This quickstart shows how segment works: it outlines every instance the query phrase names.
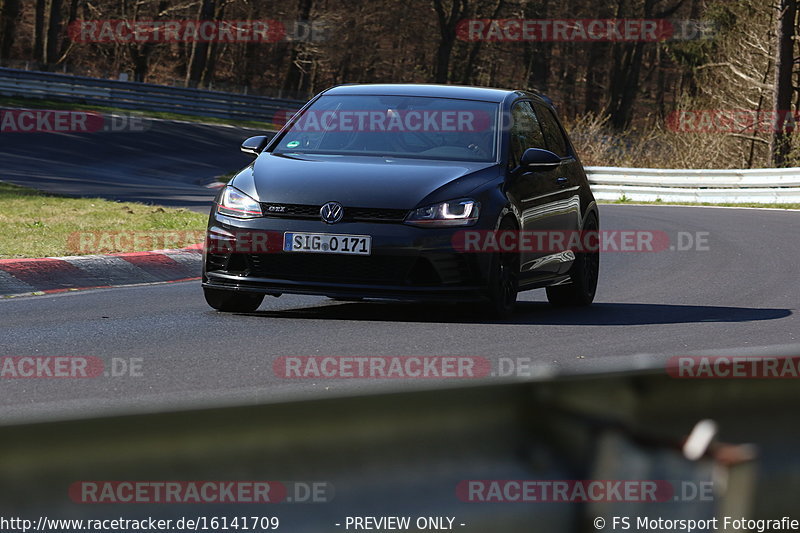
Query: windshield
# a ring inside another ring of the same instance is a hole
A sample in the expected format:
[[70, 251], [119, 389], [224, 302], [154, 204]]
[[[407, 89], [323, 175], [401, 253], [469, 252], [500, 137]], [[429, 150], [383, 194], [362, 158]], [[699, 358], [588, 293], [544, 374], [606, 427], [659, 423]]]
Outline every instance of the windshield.
[[496, 140], [498, 104], [489, 102], [425, 97], [344, 95], [327, 95], [320, 98], [299, 116], [294, 118], [290, 127], [279, 141], [272, 153], [290, 153], [359, 155], [488, 162], [496, 160]]

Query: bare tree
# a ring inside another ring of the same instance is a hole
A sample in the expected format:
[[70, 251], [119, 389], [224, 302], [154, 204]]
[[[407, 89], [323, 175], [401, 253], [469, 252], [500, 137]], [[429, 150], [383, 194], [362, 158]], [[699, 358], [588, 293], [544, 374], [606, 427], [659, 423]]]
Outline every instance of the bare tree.
[[35, 8], [34, 29], [34, 38], [33, 57], [35, 61], [42, 62], [44, 59], [44, 47], [46, 39], [45, 32], [46, 0], [36, 0]]
[[[304, 64], [306, 52], [306, 44], [298, 42], [292, 44], [290, 54], [287, 71], [282, 88], [283, 91], [292, 94], [302, 93], [308, 90], [309, 84], [307, 73]], [[298, 0], [297, 11], [297, 15], [300, 21], [310, 21], [314, 0]]]
[[[67, 27], [68, 27], [77, 20], [78, 12], [80, 8], [87, 0], [70, 0], [67, 23]], [[60, 57], [61, 61], [70, 49], [71, 39], [64, 39], [59, 53]]]
[[[638, 92], [641, 91], [640, 80], [646, 43], [640, 40], [634, 43], [616, 44], [614, 48], [614, 70], [611, 78], [610, 99], [608, 110], [612, 126], [618, 130], [623, 130], [629, 127], [633, 119], [634, 106], [638, 96]], [[678, 0], [669, 6], [657, 11], [658, 0], [644, 0], [642, 12], [644, 19], [666, 19], [674, 13], [684, 4], [685, 0]], [[625, 2], [620, 0], [617, 18], [623, 18], [630, 13], [625, 11]]]
[[773, 166], [778, 167], [786, 167], [791, 144], [791, 130], [794, 126], [794, 120], [787, 121], [787, 115], [791, 115], [791, 105], [794, 89], [792, 81], [792, 73], [794, 61], [794, 44], [797, 10], [797, 0], [781, 0], [779, 5], [780, 13], [778, 18], [777, 39], [778, 52], [775, 73], [775, 81], [773, 107], [776, 119], [770, 146]]
[[[191, 56], [187, 70], [185, 82], [186, 86], [193, 87], [199, 85], [207, 65], [209, 46], [209, 42], [195, 41], [192, 46]], [[213, 20], [217, 5], [216, 0], [201, 0], [198, 15], [198, 20]]]
[[19, 0], [4, 0], [0, 9], [0, 59], [5, 59], [9, 58], [16, 35], [17, 20], [20, 13], [20, 4]]
[[451, 55], [456, 39], [456, 29], [458, 22], [466, 15], [468, 8], [468, 0], [451, 0], [449, 12], [443, 4], [443, 0], [433, 0], [433, 5], [436, 12], [439, 29], [440, 38], [436, 52], [434, 71], [434, 81], [437, 83], [447, 83], [449, 79], [450, 61]]
[[[469, 84], [473, 77], [478, 58], [484, 41], [478, 40], [471, 46], [463, 71], [461, 78], [461, 84]], [[492, 19], [497, 19], [505, 6], [505, 0], [497, 0], [494, 10], [491, 16]]]
[[45, 50], [46, 51], [44, 59], [45, 63], [52, 64], [58, 62], [59, 42], [59, 38], [61, 34], [61, 14], [62, 0], [50, 0], [50, 5], [46, 45]]

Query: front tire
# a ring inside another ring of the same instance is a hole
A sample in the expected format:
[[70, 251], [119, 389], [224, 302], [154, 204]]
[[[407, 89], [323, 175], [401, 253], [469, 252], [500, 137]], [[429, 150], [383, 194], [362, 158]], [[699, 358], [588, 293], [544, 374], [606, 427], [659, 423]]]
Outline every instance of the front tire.
[[[515, 308], [519, 289], [520, 257], [518, 252], [502, 252], [494, 255], [491, 262], [488, 291], [489, 303], [488, 314], [493, 317], [506, 318], [513, 314]], [[498, 231], [516, 231], [516, 226], [507, 219], [501, 222]]]
[[227, 312], [252, 312], [258, 309], [264, 298], [263, 294], [232, 291], [223, 290], [208, 288], [203, 288], [206, 302], [210, 306], [218, 311]]
[[[559, 285], [546, 288], [547, 298], [551, 305], [559, 307], [577, 307], [590, 305], [593, 301], [596, 291], [599, 272], [600, 255], [598, 250], [582, 253], [576, 253], [576, 258], [570, 270], [570, 282], [565, 285]], [[584, 225], [583, 232], [596, 234], [590, 238], [599, 246], [599, 225], [595, 215], [591, 214]], [[587, 242], [588, 238], [583, 238], [581, 242]]]

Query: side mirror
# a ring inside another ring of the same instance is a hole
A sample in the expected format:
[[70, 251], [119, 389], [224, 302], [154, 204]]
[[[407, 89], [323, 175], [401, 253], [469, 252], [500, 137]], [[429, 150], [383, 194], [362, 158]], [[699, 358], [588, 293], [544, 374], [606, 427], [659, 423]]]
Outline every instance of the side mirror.
[[552, 152], [547, 150], [534, 148], [527, 148], [521, 157], [520, 166], [536, 170], [551, 170], [556, 168], [561, 165], [562, 161], [559, 156]]
[[242, 152], [253, 156], [257, 156], [261, 152], [268, 142], [269, 138], [265, 136], [254, 136], [247, 139], [242, 143], [241, 148]]

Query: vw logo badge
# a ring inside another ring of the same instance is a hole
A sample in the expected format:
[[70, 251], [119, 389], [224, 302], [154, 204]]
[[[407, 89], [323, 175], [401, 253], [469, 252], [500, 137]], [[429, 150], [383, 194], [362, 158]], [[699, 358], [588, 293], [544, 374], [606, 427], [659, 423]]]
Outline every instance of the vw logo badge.
[[343, 206], [337, 202], [328, 202], [321, 207], [320, 214], [323, 221], [329, 224], [333, 224], [342, 220], [344, 213]]

